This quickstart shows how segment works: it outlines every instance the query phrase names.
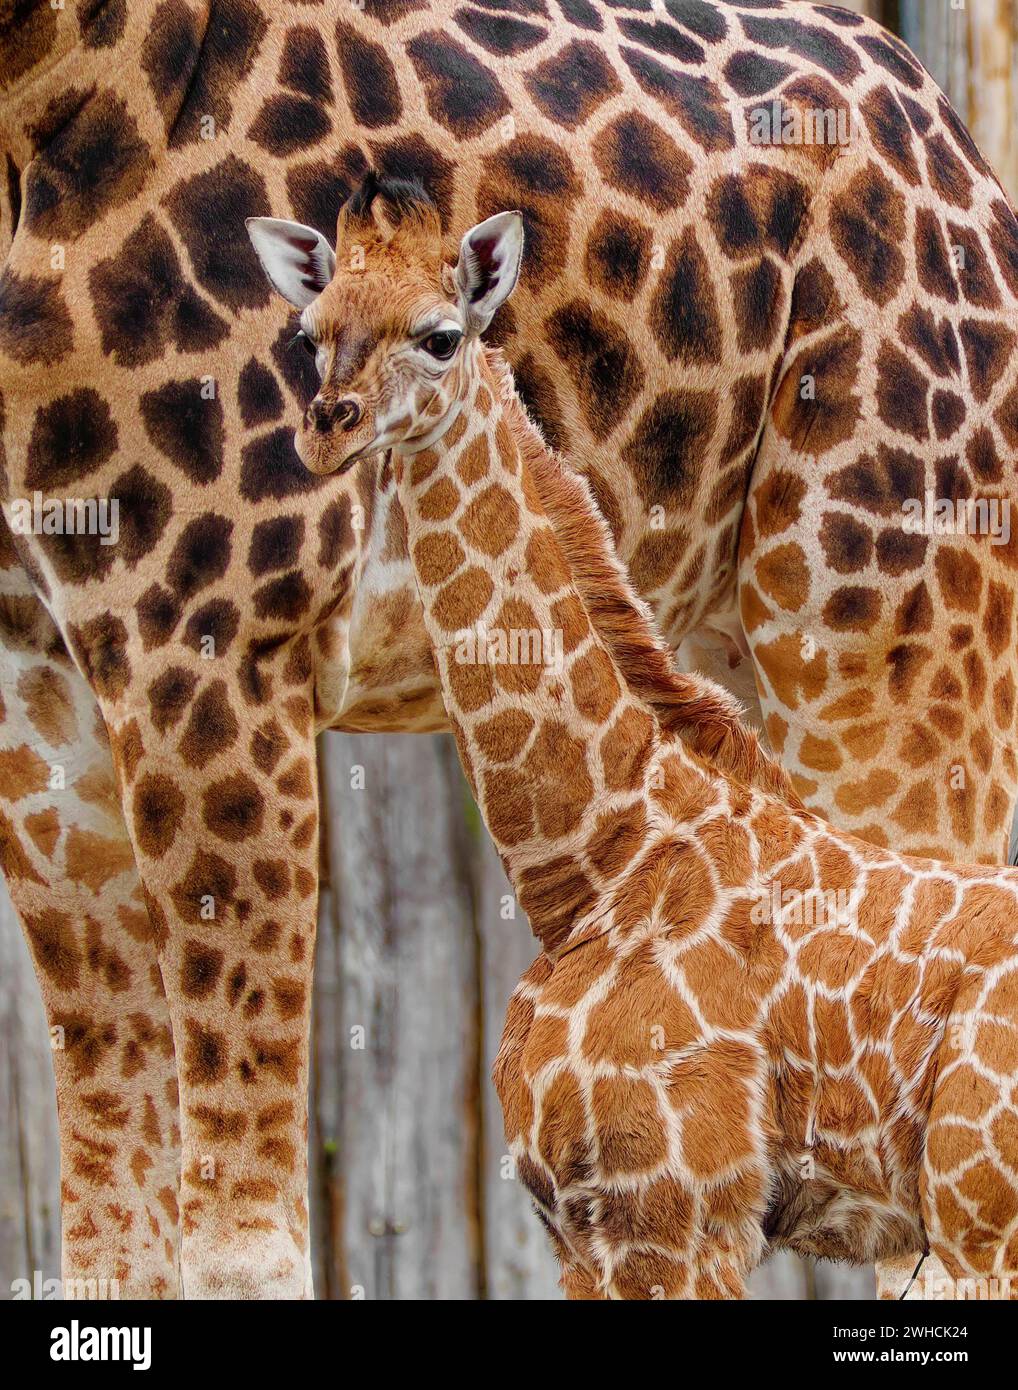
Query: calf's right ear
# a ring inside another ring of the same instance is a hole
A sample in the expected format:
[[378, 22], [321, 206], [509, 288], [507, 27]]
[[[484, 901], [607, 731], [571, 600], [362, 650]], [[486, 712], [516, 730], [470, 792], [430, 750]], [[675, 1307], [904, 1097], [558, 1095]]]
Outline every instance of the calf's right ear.
[[335, 269], [335, 255], [327, 240], [316, 230], [300, 223], [267, 217], [251, 217], [246, 220], [248, 234], [263, 269], [272, 286], [296, 309], [301, 310], [316, 299], [331, 280]]

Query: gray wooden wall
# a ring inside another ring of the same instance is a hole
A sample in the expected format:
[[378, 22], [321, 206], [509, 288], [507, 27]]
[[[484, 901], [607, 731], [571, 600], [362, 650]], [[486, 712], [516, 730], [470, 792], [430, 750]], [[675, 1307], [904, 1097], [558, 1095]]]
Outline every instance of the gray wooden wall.
[[[505, 1172], [500, 1114], [488, 1076], [500, 1034], [506, 998], [535, 951], [522, 914], [506, 919], [512, 900], [503, 873], [483, 835], [448, 739], [329, 735], [321, 750], [325, 829], [316, 993], [311, 1149], [316, 1278], [318, 1297], [543, 1299], [559, 1297], [553, 1260], [521, 1190]], [[59, 1273], [57, 1127], [47, 1037], [30, 963], [4, 889], [0, 888], [0, 1297], [9, 1296], [10, 1279], [38, 1268], [48, 1278]], [[848, 0], [848, 6], [896, 26], [948, 92], [1013, 196], [1018, 194], [1018, 0], [969, 0], [958, 10], [947, 0]], [[780, 1256], [756, 1274], [755, 1295], [789, 1299], [872, 1297], [870, 1272], [809, 1265]], [[364, 790], [352, 786], [353, 767], [364, 768]]]

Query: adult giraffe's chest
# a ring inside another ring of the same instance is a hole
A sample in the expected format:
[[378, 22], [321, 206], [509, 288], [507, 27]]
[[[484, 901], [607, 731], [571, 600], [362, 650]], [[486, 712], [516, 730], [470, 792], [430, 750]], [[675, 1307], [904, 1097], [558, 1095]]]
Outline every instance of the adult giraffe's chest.
[[[676, 639], [730, 587], [736, 528], [787, 312], [791, 253], [809, 198], [802, 155], [775, 147], [749, 152], [735, 120], [749, 45], [740, 16], [711, 6], [674, 4], [666, 21], [595, 9], [565, 20], [525, 2], [513, 16], [441, 4], [338, 7], [300, 16], [247, 6], [217, 7], [187, 93], [161, 80], [168, 37], [155, 25], [143, 46], [143, 75], [113, 72], [27, 172], [23, 230], [10, 264], [22, 277], [46, 277], [54, 243], [71, 243], [45, 352], [24, 359], [12, 382], [12, 493], [73, 484], [87, 494], [119, 487], [134, 505], [137, 535], [118, 560], [97, 545], [33, 538], [61, 592], [54, 606], [66, 624], [93, 621], [104, 610], [103, 583], [115, 573], [121, 598], [149, 622], [143, 599], [155, 583], [186, 609], [211, 579], [252, 584], [264, 618], [288, 627], [328, 621], [345, 586], [340, 489], [303, 472], [289, 444], [293, 421], [314, 388], [308, 365], [297, 358], [242, 233], [245, 216], [291, 213], [332, 235], [338, 204], [367, 164], [424, 179], [451, 229], [510, 204], [525, 212], [528, 240], [523, 288], [497, 332], [547, 437], [589, 475], [636, 580]], [[118, 134], [92, 190], [75, 176], [105, 128]], [[271, 512], [300, 507], [286, 536], [264, 541]]]

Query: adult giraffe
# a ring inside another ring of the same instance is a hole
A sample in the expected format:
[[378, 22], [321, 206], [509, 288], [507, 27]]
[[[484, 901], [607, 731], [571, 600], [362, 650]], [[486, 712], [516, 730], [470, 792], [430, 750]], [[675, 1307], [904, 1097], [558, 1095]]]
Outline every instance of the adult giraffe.
[[[538, 0], [260, 4], [253, 0], [87, 0], [54, 10], [47, 0], [5, 0], [0, 15], [2, 493], [10, 522], [0, 575], [4, 656], [0, 852], [56, 1035], [66, 1275], [116, 1278], [128, 1294], [186, 1294], [289, 1296], [307, 1289], [305, 1097], [316, 874], [315, 731], [323, 727], [435, 730], [445, 722], [391, 492], [307, 473], [292, 452], [292, 416], [319, 384], [263, 278], [242, 228], [247, 215], [292, 216], [330, 235], [340, 200], [367, 166], [425, 177], [451, 233], [509, 204], [526, 212], [528, 279], [500, 338], [551, 441], [581, 459], [631, 572], [671, 641], [711, 627], [752, 651], [767, 732], [810, 802], [845, 826], [908, 851], [1001, 858], [1015, 792], [1014, 541], [906, 534], [901, 503], [924, 496], [1004, 495], [1018, 438], [1018, 222], [954, 114], [914, 58], [878, 28], [847, 12], [795, 3], [669, 1], [663, 9]], [[35, 495], [118, 498], [120, 536], [17, 534], [14, 505]], [[792, 109], [859, 115], [846, 144], [751, 143], [776, 98]], [[325, 248], [316, 241], [311, 294], [324, 282]]]

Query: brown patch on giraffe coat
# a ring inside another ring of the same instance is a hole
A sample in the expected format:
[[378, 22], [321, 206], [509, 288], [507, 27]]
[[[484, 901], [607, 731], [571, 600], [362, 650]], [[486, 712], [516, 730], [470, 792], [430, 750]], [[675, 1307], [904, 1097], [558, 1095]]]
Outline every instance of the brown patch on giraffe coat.
[[54, 908], [48, 908], [39, 913], [22, 915], [28, 942], [36, 965], [61, 991], [76, 990], [83, 961], [82, 952], [77, 942], [73, 922], [69, 915]]
[[272, 860], [258, 859], [252, 866], [252, 877], [269, 901], [276, 901], [285, 897], [292, 887], [289, 868], [285, 860], [277, 859]]
[[0, 783], [3, 787], [4, 798], [10, 802], [17, 801], [29, 795], [43, 790], [49, 785], [50, 765], [29, 745], [23, 744], [13, 749], [0, 749]]
[[650, 305], [650, 326], [661, 349], [669, 361], [679, 360], [684, 366], [718, 364], [722, 357], [724, 334], [708, 260], [693, 229], [689, 227], [681, 237], [671, 243], [656, 291]]
[[882, 596], [879, 590], [866, 586], [842, 586], [834, 591], [825, 604], [823, 614], [824, 623], [835, 632], [867, 632], [874, 626], [880, 615], [882, 604]]
[[614, 790], [634, 790], [642, 785], [645, 770], [652, 751], [655, 730], [653, 718], [641, 709], [627, 704], [622, 710], [600, 742], [600, 753], [606, 786]]
[[657, 1093], [646, 1079], [621, 1075], [597, 1077], [594, 1082], [591, 1098], [591, 1109], [595, 1128], [601, 1171], [605, 1180], [610, 1181], [629, 1173], [646, 1171], [663, 1162], [666, 1156], [665, 1132], [658, 1109]]
[[932, 210], [921, 207], [916, 212], [915, 229], [916, 266], [919, 283], [929, 294], [953, 304], [959, 301], [957, 274], [949, 258], [940, 221]]
[[432, 604], [432, 610], [438, 622], [449, 632], [471, 627], [481, 618], [491, 599], [494, 589], [493, 581], [484, 569], [473, 566], [462, 571], [439, 591]]
[[734, 273], [730, 279], [733, 306], [736, 319], [739, 350], [746, 353], [767, 348], [775, 338], [784, 323], [786, 292], [783, 276], [776, 264], [767, 257], [755, 264]]
[[570, 669], [569, 678], [576, 707], [580, 714], [594, 723], [603, 723], [612, 712], [622, 692], [612, 661], [606, 652], [600, 647], [593, 647], [589, 652], [575, 661]]
[[720, 88], [708, 78], [689, 74], [663, 65], [656, 59], [638, 49], [622, 46], [620, 52], [643, 91], [658, 101], [666, 112], [680, 123], [691, 138], [708, 153], [731, 150], [736, 144], [732, 115]]
[[59, 839], [61, 828], [58, 814], [55, 808], [50, 807], [25, 817], [24, 826], [26, 832], [34, 845], [44, 857], [51, 859], [55, 851]]
[[164, 733], [178, 724], [189, 706], [198, 681], [196, 676], [182, 667], [175, 666], [169, 668], [153, 681], [147, 690], [152, 724], [159, 733]]
[[538, 107], [551, 121], [573, 131], [585, 122], [607, 100], [621, 92], [621, 82], [601, 50], [593, 41], [573, 39], [525, 76], [524, 83]]
[[606, 183], [629, 195], [638, 197], [660, 215], [685, 202], [694, 165], [690, 157], [662, 128], [640, 111], [626, 111], [605, 125], [593, 142], [592, 151], [594, 160]]
[[579, 826], [594, 790], [587, 764], [586, 747], [582, 739], [573, 736], [566, 725], [559, 720], [547, 719], [540, 726], [521, 765], [523, 774], [529, 786], [533, 788], [534, 813], [539, 833], [552, 840], [568, 835]]
[[536, 1138], [536, 1148], [541, 1158], [555, 1178], [559, 1187], [587, 1180], [590, 1174], [588, 1149], [585, 1138], [587, 1119], [582, 1093], [575, 1075], [568, 1067], [552, 1076], [545, 1092], [540, 1125]]
[[23, 214], [26, 226], [37, 236], [61, 243], [77, 239], [103, 216], [139, 195], [153, 167], [152, 155], [126, 102], [109, 89], [89, 92], [68, 93], [67, 117], [53, 137], [45, 140], [23, 174], [25, 195]]
[[938, 547], [934, 559], [938, 582], [945, 602], [949, 608], [973, 613], [979, 610], [983, 581], [980, 567], [973, 554], [957, 546], [947, 545]]
[[831, 233], [835, 248], [855, 277], [864, 296], [882, 307], [892, 301], [903, 281], [907, 265], [899, 247], [904, 243], [906, 202], [902, 193], [895, 188], [874, 162], [854, 177], [842, 194], [834, 199], [831, 210]]
[[[668, 1094], [674, 1108], [682, 1117], [682, 1149], [684, 1162], [699, 1181], [713, 1181], [747, 1159], [751, 1153], [749, 1089], [759, 1065], [749, 1049], [735, 1042], [717, 1042], [699, 1050], [694, 1057], [673, 1064], [668, 1084]], [[732, 1122], [726, 1124], [723, 1139], [711, 1116], [723, 1112]]]
[[71, 882], [85, 885], [94, 892], [98, 892], [106, 882], [134, 866], [134, 858], [129, 844], [120, 839], [115, 839], [72, 825], [68, 832], [65, 847], [65, 868], [68, 878]]
[[761, 538], [773, 537], [790, 528], [800, 519], [801, 505], [806, 493], [806, 485], [803, 479], [788, 470], [777, 469], [769, 472], [761, 485], [754, 490], [755, 516], [756, 528]]
[[213, 994], [220, 980], [225, 960], [223, 951], [197, 940], [189, 939], [184, 944], [180, 973], [180, 988], [185, 998], [192, 999], [207, 998]]
[[519, 509], [513, 496], [501, 485], [493, 483], [477, 494], [461, 515], [457, 524], [460, 533], [474, 549], [495, 559], [506, 551], [515, 539], [520, 527]]
[[465, 554], [456, 537], [447, 532], [432, 532], [422, 537], [414, 546], [413, 556], [415, 567], [423, 583], [434, 587], [450, 578], [465, 562]]
[[717, 428], [717, 400], [710, 391], [663, 391], [640, 417], [622, 452], [623, 459], [631, 468], [642, 498], [649, 504], [660, 502], [671, 508], [680, 509], [690, 504], [694, 496], [702, 458], [710, 449]]
[[183, 821], [186, 802], [183, 792], [171, 778], [163, 774], [146, 773], [139, 780], [133, 789], [133, 808], [135, 836], [143, 852], [152, 858], [161, 858], [170, 848]]
[[[489, 70], [460, 43], [438, 31], [428, 31], [413, 38], [406, 46], [406, 51], [424, 88], [428, 112], [436, 123], [446, 128], [458, 139], [468, 139], [481, 133], [510, 112], [510, 104], [502, 87]], [[374, 106], [375, 92], [372, 85], [369, 102]], [[398, 98], [398, 82], [394, 88]]]
[[211, 906], [217, 922], [222, 920], [228, 907], [233, 903], [237, 881], [236, 871], [227, 861], [217, 854], [200, 849], [195, 852], [183, 878], [170, 889], [170, 895], [178, 914], [184, 921], [197, 924], [210, 919], [208, 915]]
[[171, 238], [152, 214], [147, 214], [125, 240], [116, 255], [98, 260], [88, 273], [93, 310], [100, 329], [103, 351], [119, 366], [139, 366], [157, 360], [172, 345], [181, 353], [213, 350], [230, 334], [227, 322], [217, 314], [186, 280]]
[[36, 409], [26, 456], [25, 487], [50, 492], [88, 477], [111, 458], [118, 445], [118, 430], [107, 402], [93, 388], [79, 388]]
[[20, 276], [8, 265], [0, 275], [0, 346], [10, 358], [22, 365], [40, 363], [49, 366], [61, 360], [73, 347], [73, 328], [71, 316], [57, 279], [33, 274]]
[[606, 314], [592, 309], [581, 300], [575, 300], [553, 313], [547, 324], [548, 341], [573, 378], [583, 415], [595, 439], [606, 439], [644, 387], [645, 373], [624, 326]]
[[533, 718], [523, 710], [505, 710], [478, 724], [474, 734], [479, 750], [486, 760], [495, 764], [513, 762], [523, 750], [534, 726]]
[[189, 1018], [185, 1020], [186, 1038], [183, 1051], [184, 1079], [189, 1086], [205, 1086], [221, 1083], [227, 1070], [229, 1051], [225, 1035], [219, 1031], [207, 1028], [197, 1019]]
[[908, 358], [890, 343], [882, 344], [878, 359], [877, 401], [879, 417], [892, 429], [908, 435], [921, 442], [929, 438], [929, 383], [925, 376], [915, 368]]
[[591, 862], [596, 863], [602, 875], [611, 876], [619, 872], [629, 863], [640, 848], [646, 833], [647, 824], [644, 810], [640, 803], [621, 813], [613, 811], [600, 816], [588, 843], [587, 852]]
[[190, 716], [179, 746], [180, 755], [190, 767], [203, 767], [210, 761], [233, 746], [239, 734], [240, 726], [230, 704], [225, 681], [217, 679], [204, 689], [192, 703]]
[[306, 757], [297, 757], [276, 779], [276, 788], [285, 796], [301, 800], [309, 800], [314, 798], [314, 779], [312, 765]]
[[855, 432], [860, 417], [861, 403], [857, 390], [863, 335], [853, 328], [840, 326], [821, 341], [802, 348], [783, 377], [771, 409], [776, 430], [797, 449], [820, 455], [847, 441]]
[[243, 772], [237, 772], [210, 784], [202, 793], [202, 817], [204, 825], [219, 838], [236, 844], [259, 833], [264, 819], [265, 800], [254, 780]]
[[761, 587], [784, 611], [797, 612], [802, 608], [809, 596], [810, 576], [806, 558], [799, 543], [788, 543], [766, 553], [756, 564], [756, 574]]
[[801, 639], [793, 635], [784, 634], [767, 643], [757, 645], [754, 654], [778, 701], [787, 709], [798, 709], [801, 695], [807, 702], [816, 699], [823, 693], [828, 681], [828, 661], [826, 651], [820, 647], [808, 661], [803, 652]]
[[517, 884], [518, 899], [546, 951], [554, 951], [563, 943], [582, 917], [596, 902], [596, 892], [588, 877], [576, 860], [569, 856], [558, 856], [542, 864], [522, 871]]

